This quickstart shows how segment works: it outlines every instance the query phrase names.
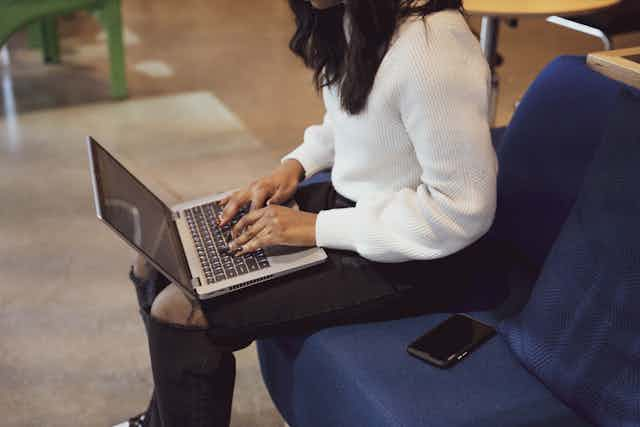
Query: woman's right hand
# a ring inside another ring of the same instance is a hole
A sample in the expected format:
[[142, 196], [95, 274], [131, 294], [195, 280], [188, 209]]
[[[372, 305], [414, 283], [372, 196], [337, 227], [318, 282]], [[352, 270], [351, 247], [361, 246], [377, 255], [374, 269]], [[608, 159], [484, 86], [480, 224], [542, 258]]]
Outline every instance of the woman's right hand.
[[300, 162], [293, 159], [288, 159], [275, 169], [271, 175], [264, 177], [253, 182], [247, 187], [237, 191], [217, 202], [224, 207], [222, 215], [220, 219], [220, 225], [226, 225], [246, 204], [251, 203], [250, 210], [262, 209], [265, 205], [278, 204], [283, 204], [292, 198], [297, 190], [297, 186], [304, 176], [305, 172]]

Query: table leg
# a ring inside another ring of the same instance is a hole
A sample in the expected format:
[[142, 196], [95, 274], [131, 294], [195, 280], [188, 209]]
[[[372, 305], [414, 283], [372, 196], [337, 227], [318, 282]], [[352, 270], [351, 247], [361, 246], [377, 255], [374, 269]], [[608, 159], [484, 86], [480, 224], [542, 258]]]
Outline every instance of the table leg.
[[495, 123], [499, 85], [499, 80], [495, 69], [497, 60], [497, 46], [499, 31], [500, 21], [498, 17], [484, 16], [482, 22], [480, 36], [480, 42], [483, 53], [491, 69], [491, 90], [489, 104], [489, 117], [491, 126]]

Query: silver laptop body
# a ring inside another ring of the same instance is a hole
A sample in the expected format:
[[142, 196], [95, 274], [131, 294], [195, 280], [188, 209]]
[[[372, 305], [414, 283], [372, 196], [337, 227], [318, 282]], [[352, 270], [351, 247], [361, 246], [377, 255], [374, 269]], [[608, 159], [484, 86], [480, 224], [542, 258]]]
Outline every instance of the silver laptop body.
[[103, 147], [89, 136], [87, 142], [97, 216], [102, 221], [168, 278], [199, 298], [206, 299], [242, 289], [308, 267], [324, 262], [328, 257], [322, 248], [301, 248], [275, 247], [238, 257], [228, 254], [222, 250], [220, 246], [226, 246], [227, 232], [219, 227], [213, 219], [218, 208], [214, 202], [223, 198], [228, 192], [215, 195], [169, 207], [155, 195]]

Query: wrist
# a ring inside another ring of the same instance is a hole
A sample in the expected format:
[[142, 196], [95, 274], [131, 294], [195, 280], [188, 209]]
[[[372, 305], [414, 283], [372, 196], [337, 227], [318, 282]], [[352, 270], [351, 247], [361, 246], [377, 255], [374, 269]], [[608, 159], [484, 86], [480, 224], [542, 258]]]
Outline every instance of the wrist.
[[312, 238], [313, 246], [317, 246], [317, 224], [318, 214], [313, 213], [313, 223], [311, 232], [312, 234]]
[[298, 160], [294, 159], [286, 159], [281, 165], [286, 174], [298, 183], [302, 181], [305, 177], [305, 171], [303, 166]]
[[308, 213], [309, 215], [309, 225], [307, 233], [307, 240], [308, 246], [317, 246], [316, 232], [317, 220], [318, 215], [314, 213]]

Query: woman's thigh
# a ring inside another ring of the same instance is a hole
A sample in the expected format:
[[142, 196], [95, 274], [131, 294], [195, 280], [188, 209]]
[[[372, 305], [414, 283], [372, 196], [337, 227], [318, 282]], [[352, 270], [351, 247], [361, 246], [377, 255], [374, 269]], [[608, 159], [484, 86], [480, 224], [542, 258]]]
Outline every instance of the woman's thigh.
[[437, 260], [396, 264], [382, 264], [369, 261], [351, 252], [327, 250], [328, 259], [325, 263], [233, 293], [200, 301], [209, 325], [207, 333], [215, 345], [234, 351], [248, 345], [255, 339], [279, 336], [307, 334], [325, 328], [339, 325], [395, 319], [427, 313], [465, 311], [476, 308], [466, 295], [477, 293], [477, 284], [468, 273], [470, 269], [460, 268], [460, 257]]
[[362, 319], [363, 314], [372, 314], [373, 310], [378, 311], [387, 303], [396, 299], [398, 293], [393, 286], [370, 268], [369, 262], [356, 255], [345, 252], [327, 250], [328, 259], [325, 263], [236, 292], [201, 302], [204, 312], [209, 324], [209, 335], [222, 343], [233, 342], [236, 337], [240, 341], [276, 335], [288, 335], [307, 332], [312, 330]]
[[397, 319], [426, 313], [467, 311], [477, 308], [474, 301], [467, 297], [477, 292], [477, 285], [468, 270], [460, 268], [461, 257], [428, 261], [393, 264], [374, 263], [350, 252], [327, 250], [328, 258], [326, 263], [228, 295], [201, 302], [209, 324], [208, 334], [215, 343], [232, 347], [236, 343], [238, 347], [250, 343], [253, 339], [305, 334], [329, 327], [340, 325]]

